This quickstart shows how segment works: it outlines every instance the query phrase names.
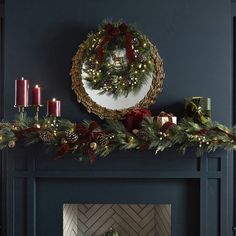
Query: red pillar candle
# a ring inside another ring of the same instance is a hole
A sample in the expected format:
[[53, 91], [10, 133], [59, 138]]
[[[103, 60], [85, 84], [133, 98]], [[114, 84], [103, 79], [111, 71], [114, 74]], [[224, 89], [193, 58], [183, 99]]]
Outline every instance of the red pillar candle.
[[29, 96], [29, 80], [24, 80], [23, 76], [21, 80], [15, 80], [15, 106], [18, 107], [26, 107], [30, 104], [28, 104]]
[[48, 100], [47, 105], [47, 115], [50, 116], [60, 117], [61, 115], [61, 101], [54, 98], [50, 100]]
[[42, 92], [41, 87], [36, 84], [32, 89], [32, 106], [42, 106]]

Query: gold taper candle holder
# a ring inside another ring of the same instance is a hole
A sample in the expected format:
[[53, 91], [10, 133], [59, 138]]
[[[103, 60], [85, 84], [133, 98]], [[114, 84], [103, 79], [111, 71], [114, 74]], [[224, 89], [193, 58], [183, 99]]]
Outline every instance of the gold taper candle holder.
[[25, 107], [23, 106], [18, 106], [19, 116], [21, 120], [23, 120], [25, 115]]
[[36, 105], [34, 106], [35, 110], [35, 116], [34, 117], [35, 121], [38, 121], [39, 119], [39, 115], [40, 107], [42, 107], [42, 105], [37, 105], [39, 106]]

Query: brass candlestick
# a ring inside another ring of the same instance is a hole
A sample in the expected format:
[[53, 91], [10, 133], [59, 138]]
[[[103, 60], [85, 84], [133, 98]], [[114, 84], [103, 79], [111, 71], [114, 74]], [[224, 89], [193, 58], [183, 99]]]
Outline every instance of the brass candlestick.
[[39, 119], [39, 114], [40, 106], [35, 106], [35, 116], [34, 117], [35, 121], [38, 121]]
[[19, 116], [21, 120], [23, 120], [25, 115], [25, 109], [24, 108], [26, 107], [22, 106], [18, 106]]

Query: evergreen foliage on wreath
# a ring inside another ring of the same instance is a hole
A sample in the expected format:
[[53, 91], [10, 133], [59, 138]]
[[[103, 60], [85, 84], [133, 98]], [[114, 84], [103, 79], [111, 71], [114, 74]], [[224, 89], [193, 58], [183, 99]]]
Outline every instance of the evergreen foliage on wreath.
[[99, 94], [105, 94], [112, 95], [115, 97], [122, 96], [126, 96], [131, 92], [136, 93], [147, 81], [148, 76], [151, 76], [154, 69], [153, 50], [153, 46], [145, 35], [136, 30], [133, 26], [120, 22], [113, 23], [105, 23], [100, 26], [98, 31], [88, 36], [87, 40], [84, 43], [85, 50], [83, 70], [86, 74], [85, 78], [89, 87], [96, 90], [100, 90]]

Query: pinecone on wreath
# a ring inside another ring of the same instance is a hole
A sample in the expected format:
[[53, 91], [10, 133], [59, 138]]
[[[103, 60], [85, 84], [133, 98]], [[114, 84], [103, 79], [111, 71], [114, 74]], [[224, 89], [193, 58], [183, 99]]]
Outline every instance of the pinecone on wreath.
[[91, 69], [95, 69], [96, 67], [96, 63], [94, 62], [89, 62], [89, 68]]
[[147, 61], [147, 59], [145, 55], [140, 54], [139, 56], [138, 54], [138, 57], [139, 61], [143, 63]]

